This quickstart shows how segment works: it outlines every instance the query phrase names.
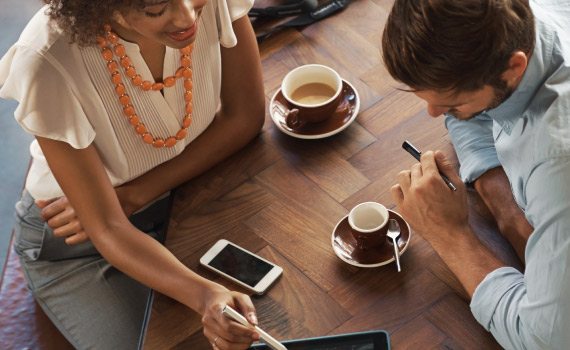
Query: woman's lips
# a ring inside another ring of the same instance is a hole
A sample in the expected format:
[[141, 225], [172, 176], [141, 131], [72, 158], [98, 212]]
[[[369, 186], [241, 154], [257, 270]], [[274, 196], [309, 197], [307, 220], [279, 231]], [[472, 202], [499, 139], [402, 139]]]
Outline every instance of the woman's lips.
[[178, 41], [183, 41], [188, 39], [194, 35], [196, 31], [197, 27], [197, 22], [199, 21], [197, 21], [190, 27], [179, 31], [171, 32], [167, 32], [166, 35], [170, 37], [172, 39]]

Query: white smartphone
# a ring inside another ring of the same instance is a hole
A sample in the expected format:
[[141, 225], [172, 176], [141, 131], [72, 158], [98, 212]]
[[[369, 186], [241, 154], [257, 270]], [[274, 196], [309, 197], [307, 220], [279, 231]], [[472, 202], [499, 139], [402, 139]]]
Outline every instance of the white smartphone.
[[249, 290], [257, 294], [263, 294], [282, 274], [282, 268], [224, 239], [221, 239], [201, 257], [200, 262], [203, 266], [227, 278]]

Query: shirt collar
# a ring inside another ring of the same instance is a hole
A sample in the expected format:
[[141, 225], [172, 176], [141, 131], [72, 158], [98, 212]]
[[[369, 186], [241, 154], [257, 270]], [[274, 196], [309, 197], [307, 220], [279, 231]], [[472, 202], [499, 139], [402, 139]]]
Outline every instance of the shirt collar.
[[537, 23], [535, 47], [528, 64], [522, 79], [511, 96], [497, 107], [491, 110], [484, 112], [502, 127], [501, 128], [509, 135], [517, 121], [521, 118], [537, 91], [543, 84], [549, 69], [550, 62], [552, 61], [552, 37], [553, 33], [544, 26]]

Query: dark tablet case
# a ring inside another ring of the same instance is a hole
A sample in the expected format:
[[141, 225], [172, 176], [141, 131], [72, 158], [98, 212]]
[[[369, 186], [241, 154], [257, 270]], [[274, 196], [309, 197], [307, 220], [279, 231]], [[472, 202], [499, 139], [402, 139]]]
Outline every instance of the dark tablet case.
[[[293, 340], [283, 341], [282, 344], [289, 350], [390, 350], [390, 344], [388, 332], [381, 330], [376, 331], [371, 331], [345, 334], [328, 336]], [[249, 350], [272, 350], [266, 344], [255, 344]]]

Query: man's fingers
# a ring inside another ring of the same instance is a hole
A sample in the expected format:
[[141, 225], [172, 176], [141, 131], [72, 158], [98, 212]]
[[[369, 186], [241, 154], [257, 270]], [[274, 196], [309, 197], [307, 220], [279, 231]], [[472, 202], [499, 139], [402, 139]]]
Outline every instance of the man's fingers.
[[410, 176], [411, 172], [408, 170], [404, 170], [397, 174], [398, 183], [401, 189], [404, 193], [408, 191], [410, 187], [411, 183], [411, 179]]
[[429, 151], [422, 154], [420, 162], [421, 162], [421, 166], [424, 174], [428, 175], [429, 174], [438, 173], [439, 171], [438, 166], [435, 160], [434, 152], [433, 151]]
[[461, 179], [455, 170], [452, 163], [446, 158], [443, 152], [439, 151], [434, 152], [430, 151], [422, 155], [421, 162], [422, 168], [425, 175], [429, 174], [433, 176], [432, 179], [443, 182], [441, 175], [443, 175], [449, 179], [452, 183], [457, 184], [461, 183]]
[[461, 182], [461, 179], [455, 170], [453, 165], [446, 157], [443, 152], [437, 150], [435, 153], [434, 157], [438, 168], [440, 172], [448, 178], [451, 182], [456, 183]]
[[413, 165], [410, 170], [410, 177], [412, 183], [420, 178], [421, 178], [423, 171], [422, 172], [422, 167], [420, 163], [417, 163]]
[[390, 194], [393, 200], [395, 201], [396, 205], [396, 206], [400, 207], [400, 205], [403, 201], [404, 200], [404, 196], [400, 186], [399, 184], [395, 184], [397, 185], [393, 185], [390, 189]]

